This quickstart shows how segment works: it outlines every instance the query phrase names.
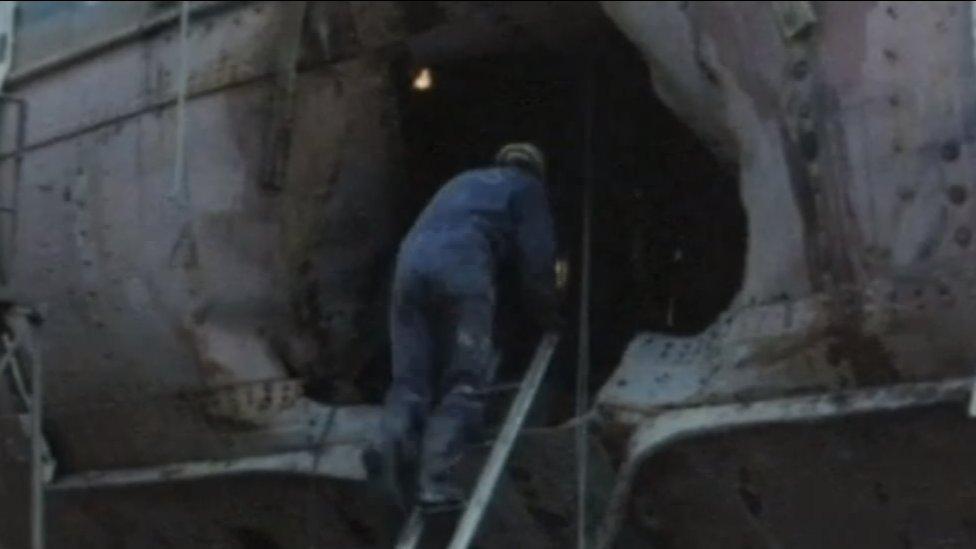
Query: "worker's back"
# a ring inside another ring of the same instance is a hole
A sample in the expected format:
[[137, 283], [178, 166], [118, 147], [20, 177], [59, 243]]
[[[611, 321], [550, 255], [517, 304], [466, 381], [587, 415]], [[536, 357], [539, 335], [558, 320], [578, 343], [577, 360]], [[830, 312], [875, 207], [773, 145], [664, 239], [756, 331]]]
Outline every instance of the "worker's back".
[[[431, 200], [418, 218], [403, 243], [399, 261], [428, 267], [443, 266], [450, 268], [483, 267], [493, 271], [512, 254], [517, 242], [526, 201], [544, 197], [540, 208], [548, 210], [541, 181], [524, 171], [513, 167], [491, 167], [463, 172], [446, 183]], [[542, 234], [538, 238], [551, 239], [551, 234]], [[547, 210], [536, 214], [549, 215]]]

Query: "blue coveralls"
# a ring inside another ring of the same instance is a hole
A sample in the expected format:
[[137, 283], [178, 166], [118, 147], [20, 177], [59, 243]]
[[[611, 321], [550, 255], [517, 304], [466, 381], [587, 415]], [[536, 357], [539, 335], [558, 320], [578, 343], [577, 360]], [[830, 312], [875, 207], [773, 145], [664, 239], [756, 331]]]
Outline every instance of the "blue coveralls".
[[544, 316], [555, 312], [553, 223], [543, 182], [528, 172], [514, 167], [494, 167], [464, 172], [448, 182], [429, 203], [403, 241], [398, 254], [391, 305], [392, 383], [386, 402], [382, 435], [387, 443], [396, 443], [403, 456], [420, 458], [419, 490], [452, 484], [450, 474], [464, 447], [481, 426], [483, 411], [483, 390], [492, 382], [497, 361], [493, 338], [498, 272], [501, 265], [517, 266], [525, 309]]

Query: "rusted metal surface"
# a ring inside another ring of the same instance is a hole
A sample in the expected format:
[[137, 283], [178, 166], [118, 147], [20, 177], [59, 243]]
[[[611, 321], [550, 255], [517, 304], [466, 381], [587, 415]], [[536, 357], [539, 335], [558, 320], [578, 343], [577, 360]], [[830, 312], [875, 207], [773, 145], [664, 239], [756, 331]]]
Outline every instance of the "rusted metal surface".
[[653, 454], [678, 441], [707, 433], [773, 423], [792, 423], [814, 421], [857, 414], [886, 412], [900, 409], [925, 406], [945, 402], [963, 401], [968, 395], [970, 378], [962, 378], [938, 382], [908, 384], [872, 389], [865, 389], [775, 400], [746, 402], [739, 404], [694, 407], [664, 412], [653, 416], [634, 415], [626, 419], [636, 424], [636, 430], [631, 437], [624, 462], [619, 471], [606, 516], [595, 541], [598, 548], [612, 548], [634, 487], [635, 476], [641, 464]]
[[709, 434], [678, 441], [647, 459], [636, 477], [634, 490], [616, 547], [620, 549], [647, 547], [674, 547], [704, 549], [727, 546], [788, 547], [792, 549], [847, 548], [884, 549], [896, 547], [965, 549], [972, 546], [971, 505], [976, 485], [967, 465], [976, 453], [975, 424], [965, 416], [962, 401], [947, 404], [809, 423], [768, 425]]
[[[44, 341], [50, 358], [49, 419], [76, 468], [99, 469], [294, 451], [305, 445], [306, 406], [299, 401], [301, 390], [237, 393], [241, 383], [257, 382], [257, 388], [301, 386], [297, 377], [308, 373], [290, 349], [309, 348], [290, 313], [299, 263], [315, 251], [286, 244], [300, 239], [302, 246], [312, 246], [316, 238], [307, 224], [327, 216], [328, 198], [357, 197], [365, 184], [392, 185], [385, 170], [396, 168], [394, 157], [368, 174], [358, 167], [394, 144], [383, 121], [393, 100], [382, 65], [352, 62], [349, 70], [300, 76], [300, 105], [333, 121], [314, 128], [316, 155], [329, 161], [297, 173], [296, 195], [268, 197], [259, 184], [265, 166], [271, 82], [280, 12], [259, 2], [234, 9], [206, 10], [190, 20], [186, 145], [187, 187], [193, 190], [189, 205], [169, 199], [174, 150], [175, 75], [178, 59], [174, 29], [162, 20], [151, 23], [152, 31], [130, 33], [83, 58], [55, 67], [43, 77], [22, 78], [18, 91], [39, 114], [26, 123], [26, 143], [18, 147], [12, 139], [15, 119], [6, 120], [0, 145], [8, 154], [0, 166], [7, 174], [15, 162], [24, 164], [16, 244], [23, 252], [12, 262], [10, 283], [3, 288], [4, 298], [51, 305]], [[389, 214], [383, 209], [332, 203], [332, 207], [353, 215], [374, 215], [370, 236], [356, 239], [359, 254], [385, 253], [391, 245], [380, 227]], [[347, 151], [336, 145], [336, 154], [320, 154], [323, 140], [342, 144], [349, 124], [361, 135]], [[213, 416], [234, 421], [234, 427], [213, 424]], [[206, 388], [211, 391], [205, 398], [184, 399]], [[342, 87], [355, 91], [342, 100], [335, 94]], [[269, 429], [254, 431], [255, 421]], [[362, 267], [343, 267], [344, 274]]]
[[[972, 343], [973, 252], [968, 242], [972, 169], [971, 103], [962, 99], [976, 92], [967, 3], [886, 3], [814, 4], [803, 32], [785, 29], [781, 11], [768, 4], [638, 4], [609, 2], [605, 9], [645, 54], [664, 99], [739, 167], [743, 201], [749, 218], [748, 254], [742, 287], [728, 312], [700, 337], [684, 341], [644, 335], [634, 342], [615, 377], [604, 387], [599, 401], [609, 407], [644, 408], [687, 402], [721, 401], [748, 395], [940, 378], [968, 373], [976, 351]], [[809, 3], [783, 2], [790, 9]]]
[[[791, 421], [959, 398], [976, 357], [972, 337], [976, 307], [971, 233], [974, 142], [974, 69], [971, 2], [907, 3], [892, 2], [652, 3], [604, 2], [606, 11], [644, 54], [661, 97], [722, 155], [738, 166], [742, 198], [749, 221], [745, 278], [732, 306], [705, 333], [685, 339], [645, 333], [633, 341], [617, 371], [599, 393], [598, 406], [612, 421], [627, 423], [656, 416], [635, 434], [617, 494], [623, 498], [644, 455], [673, 437], [757, 421]], [[877, 392], [856, 392], [854, 400], [831, 401], [831, 394], [855, 387], [878, 387]], [[763, 401], [783, 394], [827, 394], [793, 401]], [[917, 390], [897, 385], [917, 381]]]
[[[123, 46], [132, 41], [147, 36], [179, 22], [180, 9], [166, 9], [154, 14], [149, 2], [128, 2], [124, 10], [114, 9], [115, 15], [122, 15], [116, 21], [104, 17], [104, 13], [99, 15], [101, 19], [109, 19], [108, 24], [114, 27], [107, 33], [86, 33], [81, 36], [68, 38], [67, 42], [52, 43], [51, 34], [73, 25], [61, 23], [58, 27], [44, 29], [30, 28], [26, 37], [28, 50], [17, 56], [18, 66], [8, 79], [11, 85], [18, 86], [27, 82], [104, 52], [114, 47]], [[191, 8], [193, 16], [202, 16], [227, 8], [240, 8], [247, 2], [207, 1], [194, 1]], [[38, 53], [53, 48], [60, 48], [57, 52], [45, 56]], [[89, 23], [97, 21], [94, 16]]]
[[[22, 162], [23, 172], [14, 245], [20, 252], [10, 266], [10, 281], [0, 291], [4, 299], [51, 305], [44, 341], [49, 359], [49, 420], [75, 470], [106, 469], [289, 452], [302, 445], [302, 378], [334, 378], [336, 401], [353, 402], [360, 398], [350, 385], [383, 344], [384, 266], [395, 247], [401, 162], [396, 91], [391, 70], [397, 43], [435, 30], [452, 35], [498, 12], [497, 26], [516, 30], [520, 17], [540, 28], [554, 16], [550, 7], [407, 6], [401, 3], [315, 6], [301, 30], [313, 33], [296, 43], [312, 67], [295, 76], [294, 111], [303, 113], [291, 125], [292, 144], [280, 168], [288, 189], [268, 194], [261, 184], [268, 167], [275, 72], [283, 34], [293, 38], [295, 27], [273, 3], [192, 3], [187, 36], [188, 72], [185, 112], [186, 187], [193, 190], [188, 204], [169, 197], [176, 152], [176, 105], [179, 56], [176, 11], [131, 5], [96, 36], [83, 36], [72, 27], [72, 50], [35, 56], [14, 67], [11, 80], [33, 111], [18, 145], [13, 118], [5, 121], [0, 139], [0, 168], [6, 173]], [[26, 33], [29, 43], [42, 43], [46, 26]], [[471, 42], [461, 40], [458, 49], [478, 51]]]
[[[178, 29], [169, 27], [156, 34], [151, 34], [141, 42], [121, 41], [89, 60], [65, 65], [51, 77], [22, 80], [14, 89], [29, 99], [38, 112], [27, 129], [29, 149], [122, 121], [147, 111], [167, 106], [176, 96], [176, 75], [179, 62]], [[231, 10], [218, 10], [190, 20], [189, 49], [195, 53], [189, 61], [188, 95], [192, 96], [271, 74], [274, 58], [272, 45], [264, 38], [275, 31], [279, 14], [263, 4], [245, 5]], [[66, 90], [70, 90], [71, 102], [62, 102]], [[132, 48], [134, 43], [143, 43], [145, 48]], [[107, 89], [103, 84], [109, 80], [115, 84]], [[8, 140], [3, 150], [9, 152], [11, 144]]]

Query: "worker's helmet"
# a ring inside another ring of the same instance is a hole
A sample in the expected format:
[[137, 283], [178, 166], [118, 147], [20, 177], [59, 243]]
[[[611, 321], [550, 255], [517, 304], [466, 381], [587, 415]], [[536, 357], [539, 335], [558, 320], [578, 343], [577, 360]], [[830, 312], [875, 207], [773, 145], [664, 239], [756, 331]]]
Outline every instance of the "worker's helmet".
[[514, 166], [525, 170], [539, 177], [544, 179], [546, 174], [546, 161], [545, 156], [539, 148], [533, 144], [529, 143], [510, 143], [503, 146], [496, 155], [495, 162], [501, 166]]

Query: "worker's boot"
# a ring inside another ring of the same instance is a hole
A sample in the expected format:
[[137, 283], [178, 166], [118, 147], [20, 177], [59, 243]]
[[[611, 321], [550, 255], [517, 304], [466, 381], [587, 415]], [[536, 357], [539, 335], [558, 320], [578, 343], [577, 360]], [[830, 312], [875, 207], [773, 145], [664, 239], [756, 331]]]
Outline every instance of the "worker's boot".
[[425, 453], [418, 478], [417, 495], [417, 502], [425, 508], [431, 510], [456, 507], [462, 503], [465, 497], [464, 492], [456, 481], [458, 476], [457, 470], [461, 455], [449, 455], [434, 453]]
[[477, 422], [473, 421], [480, 409], [480, 402], [473, 396], [475, 392], [472, 386], [459, 384], [445, 395], [436, 410], [428, 419], [422, 443], [420, 475], [419, 473], [417, 497], [419, 503], [426, 508], [459, 506], [464, 500], [464, 492], [458, 483], [459, 477], [459, 468], [466, 446], [470, 441], [473, 429]]
[[411, 461], [401, 449], [401, 444], [391, 441], [387, 441], [374, 447], [368, 448], [363, 452], [362, 459], [368, 481], [380, 491], [392, 503], [405, 512], [412, 503], [406, 499], [410, 491], [405, 479], [410, 479], [412, 466]]
[[464, 500], [464, 493], [462, 489], [454, 483], [449, 481], [422, 481], [417, 497], [419, 504], [424, 508], [433, 510], [442, 509], [451, 509], [460, 506]]

